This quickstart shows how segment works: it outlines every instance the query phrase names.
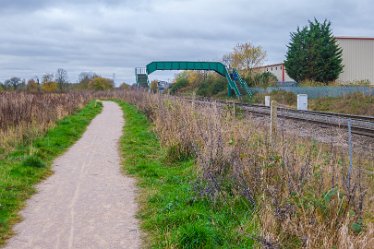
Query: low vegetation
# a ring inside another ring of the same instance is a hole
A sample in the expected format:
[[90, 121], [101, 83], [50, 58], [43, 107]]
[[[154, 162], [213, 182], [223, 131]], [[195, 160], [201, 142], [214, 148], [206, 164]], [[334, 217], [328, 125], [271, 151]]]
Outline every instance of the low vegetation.
[[46, 73], [40, 78], [36, 76], [32, 78], [27, 81], [18, 77], [12, 77], [3, 83], [0, 82], [0, 92], [16, 92], [39, 93], [58, 93], [75, 91], [80, 90], [100, 91], [105, 90], [112, 90], [115, 86], [113, 80], [108, 78], [103, 77], [95, 73], [91, 72], [82, 72], [79, 76], [79, 83], [72, 83], [68, 81], [68, 73], [65, 69], [59, 68], [55, 74], [51, 73]]
[[[360, 93], [355, 93], [339, 97], [325, 97], [313, 99], [308, 99], [309, 110], [327, 112], [343, 113], [348, 114], [359, 115], [374, 116], [374, 96], [370, 96]], [[264, 100], [265, 96], [271, 96], [271, 99], [277, 101], [281, 105], [287, 106], [291, 107], [296, 108], [297, 98], [295, 93], [280, 90], [278, 91], [274, 91], [270, 93], [256, 93], [251, 101], [254, 103], [264, 104]]]
[[[17, 145], [15, 149], [2, 155], [0, 162], [0, 244], [1, 246], [12, 233], [11, 229], [12, 225], [20, 219], [18, 212], [24, 205], [25, 201], [35, 192], [35, 185], [40, 181], [52, 173], [50, 167], [53, 160], [75, 142], [81, 135], [92, 119], [102, 110], [102, 104], [92, 101], [84, 108], [56, 122], [53, 128], [49, 128], [44, 135], [23, 141]], [[50, 95], [45, 97], [53, 99]], [[48, 105], [48, 102], [43, 103]], [[45, 113], [48, 110], [44, 109]]]
[[371, 85], [369, 80], [359, 80], [347, 82], [341, 82], [337, 80], [329, 82], [320, 82], [309, 80], [304, 80], [299, 83], [298, 86], [305, 87], [314, 87], [327, 86], [325, 85], [332, 86], [340, 87], [343, 86], [361, 86], [368, 87]]
[[210, 72], [210, 73], [195, 71], [184, 71], [176, 76], [175, 83], [171, 85], [170, 92], [171, 94], [186, 95], [192, 94], [194, 92], [199, 96], [210, 97], [227, 93], [227, 82], [225, 78], [215, 73]]
[[264, 104], [265, 98], [265, 96], [270, 96], [271, 98], [271, 100], [275, 100], [278, 103], [282, 105], [291, 106], [296, 106], [297, 98], [296, 94], [292, 93], [293, 92], [288, 92], [280, 90], [276, 91], [272, 91], [271, 93], [256, 93], [253, 97], [252, 101], [253, 103]]
[[[227, 79], [213, 72], [205, 73], [207, 72], [191, 71], [184, 71], [176, 76], [175, 81], [170, 87], [169, 92], [174, 95], [190, 95], [194, 93], [198, 96], [203, 97], [211, 97], [222, 98], [227, 96]], [[277, 81], [276, 77], [269, 72], [257, 72], [247, 73], [243, 70], [240, 72], [242, 76], [249, 86], [258, 86], [265, 87], [274, 86]]]
[[[138, 185], [140, 189], [140, 200], [141, 208], [139, 215], [142, 221], [142, 227], [148, 233], [145, 242], [150, 248], [250, 248], [253, 244], [253, 239], [247, 235], [245, 230], [238, 232], [242, 229], [249, 229], [244, 225], [252, 216], [252, 206], [243, 198], [239, 196], [229, 195], [217, 197], [214, 203], [196, 190], [202, 187], [203, 182], [199, 181], [194, 160], [190, 155], [180, 155], [177, 147], [168, 147], [160, 146], [157, 136], [153, 133], [145, 115], [141, 113], [133, 106], [119, 102], [125, 113], [126, 123], [121, 144], [125, 170], [138, 178]], [[253, 226], [250, 230], [256, 230]]]
[[[139, 137], [133, 137], [128, 141], [122, 141], [127, 149], [137, 148], [134, 156], [124, 154], [130, 172], [146, 179], [139, 182], [141, 187], [152, 186], [143, 201], [145, 206], [140, 216], [144, 219], [144, 227], [149, 230], [154, 241], [165, 241], [165, 247], [193, 248], [192, 241], [205, 241], [194, 248], [225, 246], [225, 241], [216, 240], [215, 226], [227, 226], [226, 235], [233, 233], [232, 238], [251, 238], [256, 245], [270, 248], [372, 248], [374, 232], [373, 222], [373, 179], [369, 172], [374, 164], [364, 155], [355, 155], [352, 174], [348, 174], [349, 162], [345, 150], [334, 146], [326, 147], [308, 139], [282, 134], [270, 138], [267, 130], [245, 118], [241, 114], [230, 109], [221, 109], [213, 104], [200, 105], [173, 98], [137, 92], [124, 92], [109, 96], [123, 99], [134, 104], [151, 119], [162, 146], [166, 151], [166, 159], [154, 154], [157, 138], [148, 131], [140, 131], [137, 127], [146, 122], [143, 116], [136, 124], [127, 128], [126, 132], [137, 132]], [[231, 204], [233, 212], [226, 217], [232, 217], [228, 222], [236, 221], [234, 213], [246, 213], [231, 228], [220, 219], [214, 216], [205, 220], [206, 212], [190, 206], [209, 200], [212, 206], [218, 208], [214, 211], [220, 213], [222, 200], [239, 200], [239, 207]], [[196, 166], [189, 166], [191, 161], [168, 165], [169, 161], [190, 159], [194, 159]], [[200, 224], [190, 224], [195, 219], [199, 220]], [[235, 240], [228, 240], [236, 246]], [[193, 188], [189, 187], [188, 182], [192, 183]], [[171, 196], [167, 196], [168, 191], [172, 192]], [[164, 211], [158, 210], [163, 205]], [[173, 171], [178, 172], [173, 177]], [[143, 161], [137, 161], [141, 157]]]
[[361, 93], [357, 93], [349, 95], [342, 97], [328, 97], [315, 99], [311, 99], [309, 104], [311, 110], [343, 113], [350, 114], [363, 115], [374, 116], [374, 96], [368, 96]]
[[31, 94], [20, 92], [2, 92], [0, 96], [0, 158], [2, 158], [6, 152], [11, 151], [17, 144], [27, 144], [36, 137], [40, 136], [58, 120], [70, 114], [86, 105], [92, 97], [90, 94], [84, 93], [47, 94]]

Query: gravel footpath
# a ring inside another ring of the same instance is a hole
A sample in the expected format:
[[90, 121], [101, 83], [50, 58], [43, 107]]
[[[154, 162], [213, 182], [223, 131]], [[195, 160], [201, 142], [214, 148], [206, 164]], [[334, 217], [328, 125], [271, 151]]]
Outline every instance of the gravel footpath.
[[64, 154], [55, 161], [53, 166], [54, 174], [38, 186], [38, 192], [27, 202], [27, 206], [21, 213], [23, 221], [15, 226], [15, 236], [9, 240], [6, 249], [78, 249], [83, 248], [102, 249], [141, 248], [140, 232], [136, 218], [137, 205], [135, 201], [136, 195], [135, 181], [121, 173], [121, 167], [118, 143], [122, 133], [123, 121], [122, 111], [118, 105], [112, 102], [104, 102], [103, 112], [96, 117], [89, 126], [81, 139]]

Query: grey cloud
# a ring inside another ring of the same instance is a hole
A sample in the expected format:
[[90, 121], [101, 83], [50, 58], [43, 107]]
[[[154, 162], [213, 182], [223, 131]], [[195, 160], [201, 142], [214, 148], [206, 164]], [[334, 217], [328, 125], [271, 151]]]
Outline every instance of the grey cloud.
[[[54, 72], [58, 67], [63, 67], [69, 71], [70, 79], [75, 80], [80, 71], [93, 71], [109, 77], [115, 72], [117, 81], [134, 82], [133, 67], [142, 66], [153, 60], [217, 60], [230, 51], [236, 43], [250, 41], [267, 49], [269, 63], [279, 62], [283, 60], [290, 33], [300, 26], [306, 25], [308, 18], [328, 19], [332, 21], [334, 33], [338, 35], [373, 36], [374, 20], [372, 13], [374, 8], [369, 0], [350, 1], [325, 0], [313, 1], [301, 0], [280, 1], [262, 0], [151, 0], [131, 1], [67, 0], [63, 1], [43, 0], [21, 0], [17, 1], [1, 0], [0, 29], [0, 82], [14, 75], [26, 78], [46, 72]], [[174, 72], [156, 74], [157, 77], [171, 78]]]

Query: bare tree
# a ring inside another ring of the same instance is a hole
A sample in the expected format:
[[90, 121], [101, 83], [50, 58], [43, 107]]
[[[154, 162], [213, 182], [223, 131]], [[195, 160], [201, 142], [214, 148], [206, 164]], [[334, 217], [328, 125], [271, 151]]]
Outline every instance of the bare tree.
[[96, 73], [92, 72], [81, 72], [79, 76], [79, 84], [82, 89], [84, 89], [88, 88], [88, 85], [91, 80], [95, 78], [99, 77]]
[[40, 85], [40, 80], [38, 76], [36, 75], [34, 78], [36, 83], [39, 85]]
[[64, 87], [67, 82], [68, 78], [68, 75], [66, 70], [62, 68], [60, 68], [57, 70], [56, 77], [56, 81], [58, 84], [60, 92], [61, 91], [63, 91]]
[[232, 63], [232, 54], [230, 53], [231, 54], [227, 54], [223, 56], [222, 61], [225, 66], [226, 64], [226, 67], [230, 68]]
[[52, 73], [47, 73], [43, 75], [42, 78], [42, 83], [46, 83], [53, 82], [54, 76]]

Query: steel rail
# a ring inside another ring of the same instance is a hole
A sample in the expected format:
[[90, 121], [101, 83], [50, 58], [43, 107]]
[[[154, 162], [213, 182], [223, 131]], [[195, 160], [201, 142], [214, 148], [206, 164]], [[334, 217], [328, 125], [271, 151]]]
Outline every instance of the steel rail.
[[[335, 113], [312, 111], [301, 111], [293, 109], [282, 107], [278, 107], [278, 117], [281, 118], [307, 122], [328, 126], [332, 127], [343, 128], [348, 128], [348, 120], [350, 119], [352, 123], [352, 133], [355, 134], [367, 137], [370, 137], [374, 138], [374, 117], [370, 116], [365, 116]], [[268, 107], [263, 105], [247, 104], [235, 102], [230, 102], [218, 100], [210, 101], [212, 100], [201, 100], [195, 99], [194, 101], [197, 103], [210, 103], [214, 102], [221, 105], [234, 105], [248, 112], [263, 116], [270, 116], [270, 107]], [[183, 98], [189, 102], [193, 100], [192, 99]]]

